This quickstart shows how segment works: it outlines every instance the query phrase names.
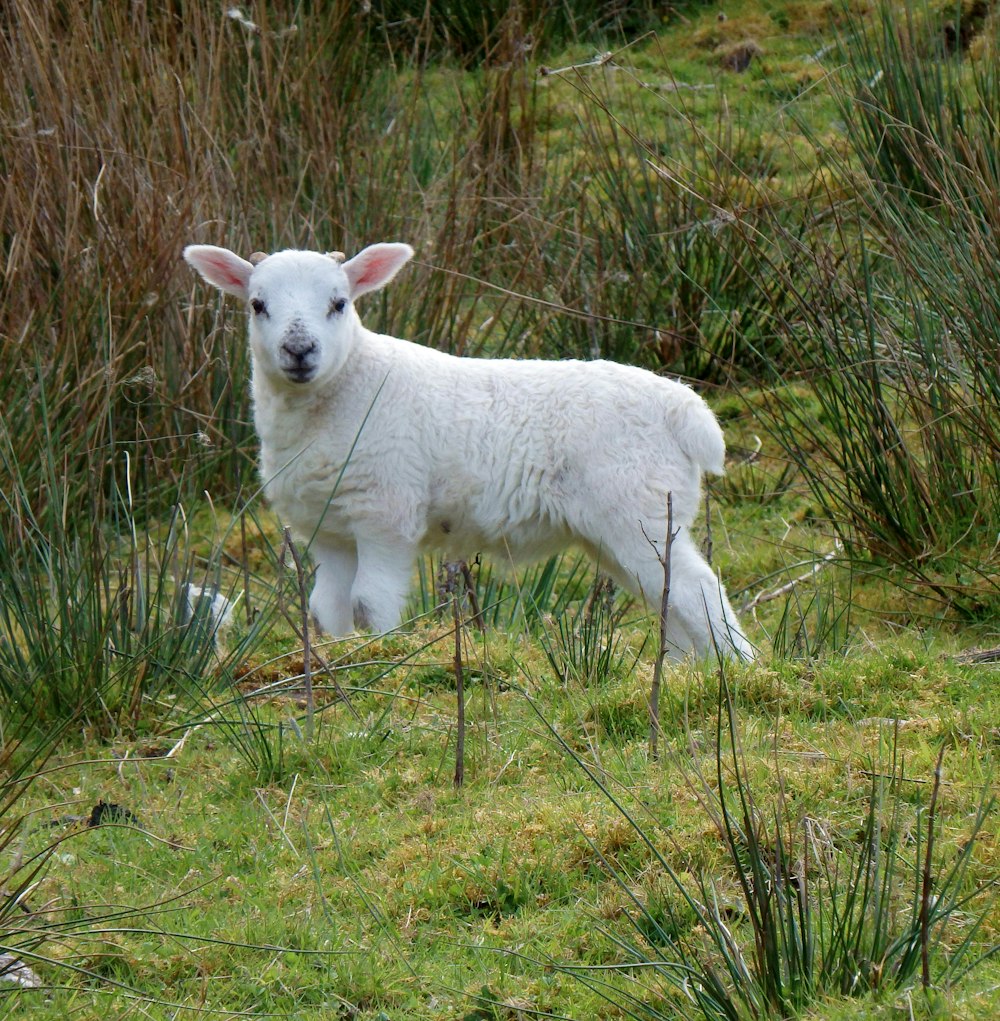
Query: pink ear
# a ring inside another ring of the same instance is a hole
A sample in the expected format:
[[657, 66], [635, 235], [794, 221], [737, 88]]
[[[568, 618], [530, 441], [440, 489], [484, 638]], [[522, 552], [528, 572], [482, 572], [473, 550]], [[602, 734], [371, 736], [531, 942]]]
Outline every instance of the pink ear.
[[412, 258], [414, 251], [409, 245], [401, 243], [382, 243], [369, 246], [342, 265], [350, 283], [352, 299], [362, 294], [382, 287], [392, 279], [403, 265]]
[[253, 269], [252, 264], [228, 250], [208, 245], [192, 245], [185, 248], [183, 254], [186, 261], [208, 282], [226, 292], [246, 300], [248, 296], [248, 282]]

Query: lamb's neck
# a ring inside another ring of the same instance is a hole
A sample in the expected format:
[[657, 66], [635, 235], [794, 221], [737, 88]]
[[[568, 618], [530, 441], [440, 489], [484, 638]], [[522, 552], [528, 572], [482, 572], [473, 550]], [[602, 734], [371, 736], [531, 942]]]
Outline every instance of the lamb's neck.
[[257, 432], [264, 443], [273, 443], [283, 447], [298, 437], [303, 437], [321, 414], [326, 414], [337, 405], [339, 386], [326, 386], [319, 390], [313, 389], [305, 391], [300, 386], [293, 389], [289, 386], [273, 384], [264, 374], [254, 371], [251, 388], [252, 392], [254, 420]]

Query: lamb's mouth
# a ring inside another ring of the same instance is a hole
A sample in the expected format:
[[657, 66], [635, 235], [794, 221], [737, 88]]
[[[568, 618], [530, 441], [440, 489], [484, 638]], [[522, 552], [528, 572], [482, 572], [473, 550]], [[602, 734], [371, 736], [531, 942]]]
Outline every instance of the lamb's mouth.
[[308, 382], [316, 375], [316, 371], [315, 367], [309, 366], [300, 366], [292, 368], [285, 368], [284, 372], [287, 378], [294, 383], [303, 384]]

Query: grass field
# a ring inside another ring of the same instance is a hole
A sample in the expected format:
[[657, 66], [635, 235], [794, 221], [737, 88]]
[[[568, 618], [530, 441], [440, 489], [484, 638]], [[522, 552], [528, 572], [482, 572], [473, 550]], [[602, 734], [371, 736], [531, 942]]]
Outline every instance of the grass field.
[[[0, 219], [5, 270], [0, 288], [0, 955], [0, 1015], [23, 1019], [284, 1017], [408, 1021], [526, 1019], [992, 1018], [1000, 1009], [994, 750], [1000, 733], [1000, 312], [997, 12], [994, 4], [761, 3], [679, 4], [263, 4], [228, 10], [194, 3], [73, 5], [24, 0], [0, 29]], [[415, 263], [360, 309], [367, 325], [468, 356], [608, 357], [691, 379], [721, 417], [730, 451], [726, 477], [712, 482], [700, 533], [761, 656], [753, 665], [670, 664], [663, 677], [657, 756], [648, 739], [658, 624], [571, 554], [512, 576], [495, 564], [472, 565], [485, 631], [431, 561], [415, 577], [410, 622], [395, 635], [303, 642], [300, 583], [280, 526], [258, 494], [242, 310], [196, 281], [179, 256], [187, 242], [220, 243], [241, 252], [295, 246], [353, 251], [375, 240], [408, 240]], [[464, 783], [456, 785], [458, 677], [465, 697]], [[217, 593], [234, 605], [219, 631], [207, 603]]]

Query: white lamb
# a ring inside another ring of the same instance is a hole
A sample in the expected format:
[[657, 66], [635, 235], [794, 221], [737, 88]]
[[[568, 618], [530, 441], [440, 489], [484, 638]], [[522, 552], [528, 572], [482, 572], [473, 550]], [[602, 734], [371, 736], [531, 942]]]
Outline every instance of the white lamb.
[[414, 253], [407, 244], [370, 245], [351, 259], [292, 249], [245, 260], [225, 249], [202, 245], [187, 246], [183, 256], [209, 283], [248, 302], [255, 424], [261, 440], [261, 471], [267, 497], [292, 530], [307, 540], [318, 571], [309, 606], [322, 628], [336, 637], [360, 628], [384, 632], [399, 626], [418, 553], [435, 549], [457, 560], [483, 551], [505, 562], [537, 561], [576, 543], [621, 584], [658, 611], [664, 574], [650, 538], [664, 548], [668, 492], [678, 534], [672, 545], [668, 629], [673, 655], [722, 653], [751, 660], [753, 653], [719, 582], [688, 534], [700, 504], [701, 475], [723, 471], [724, 438], [712, 411], [689, 387], [638, 368], [603, 362], [459, 358], [364, 328], [353, 306], [354, 299], [387, 284]]

